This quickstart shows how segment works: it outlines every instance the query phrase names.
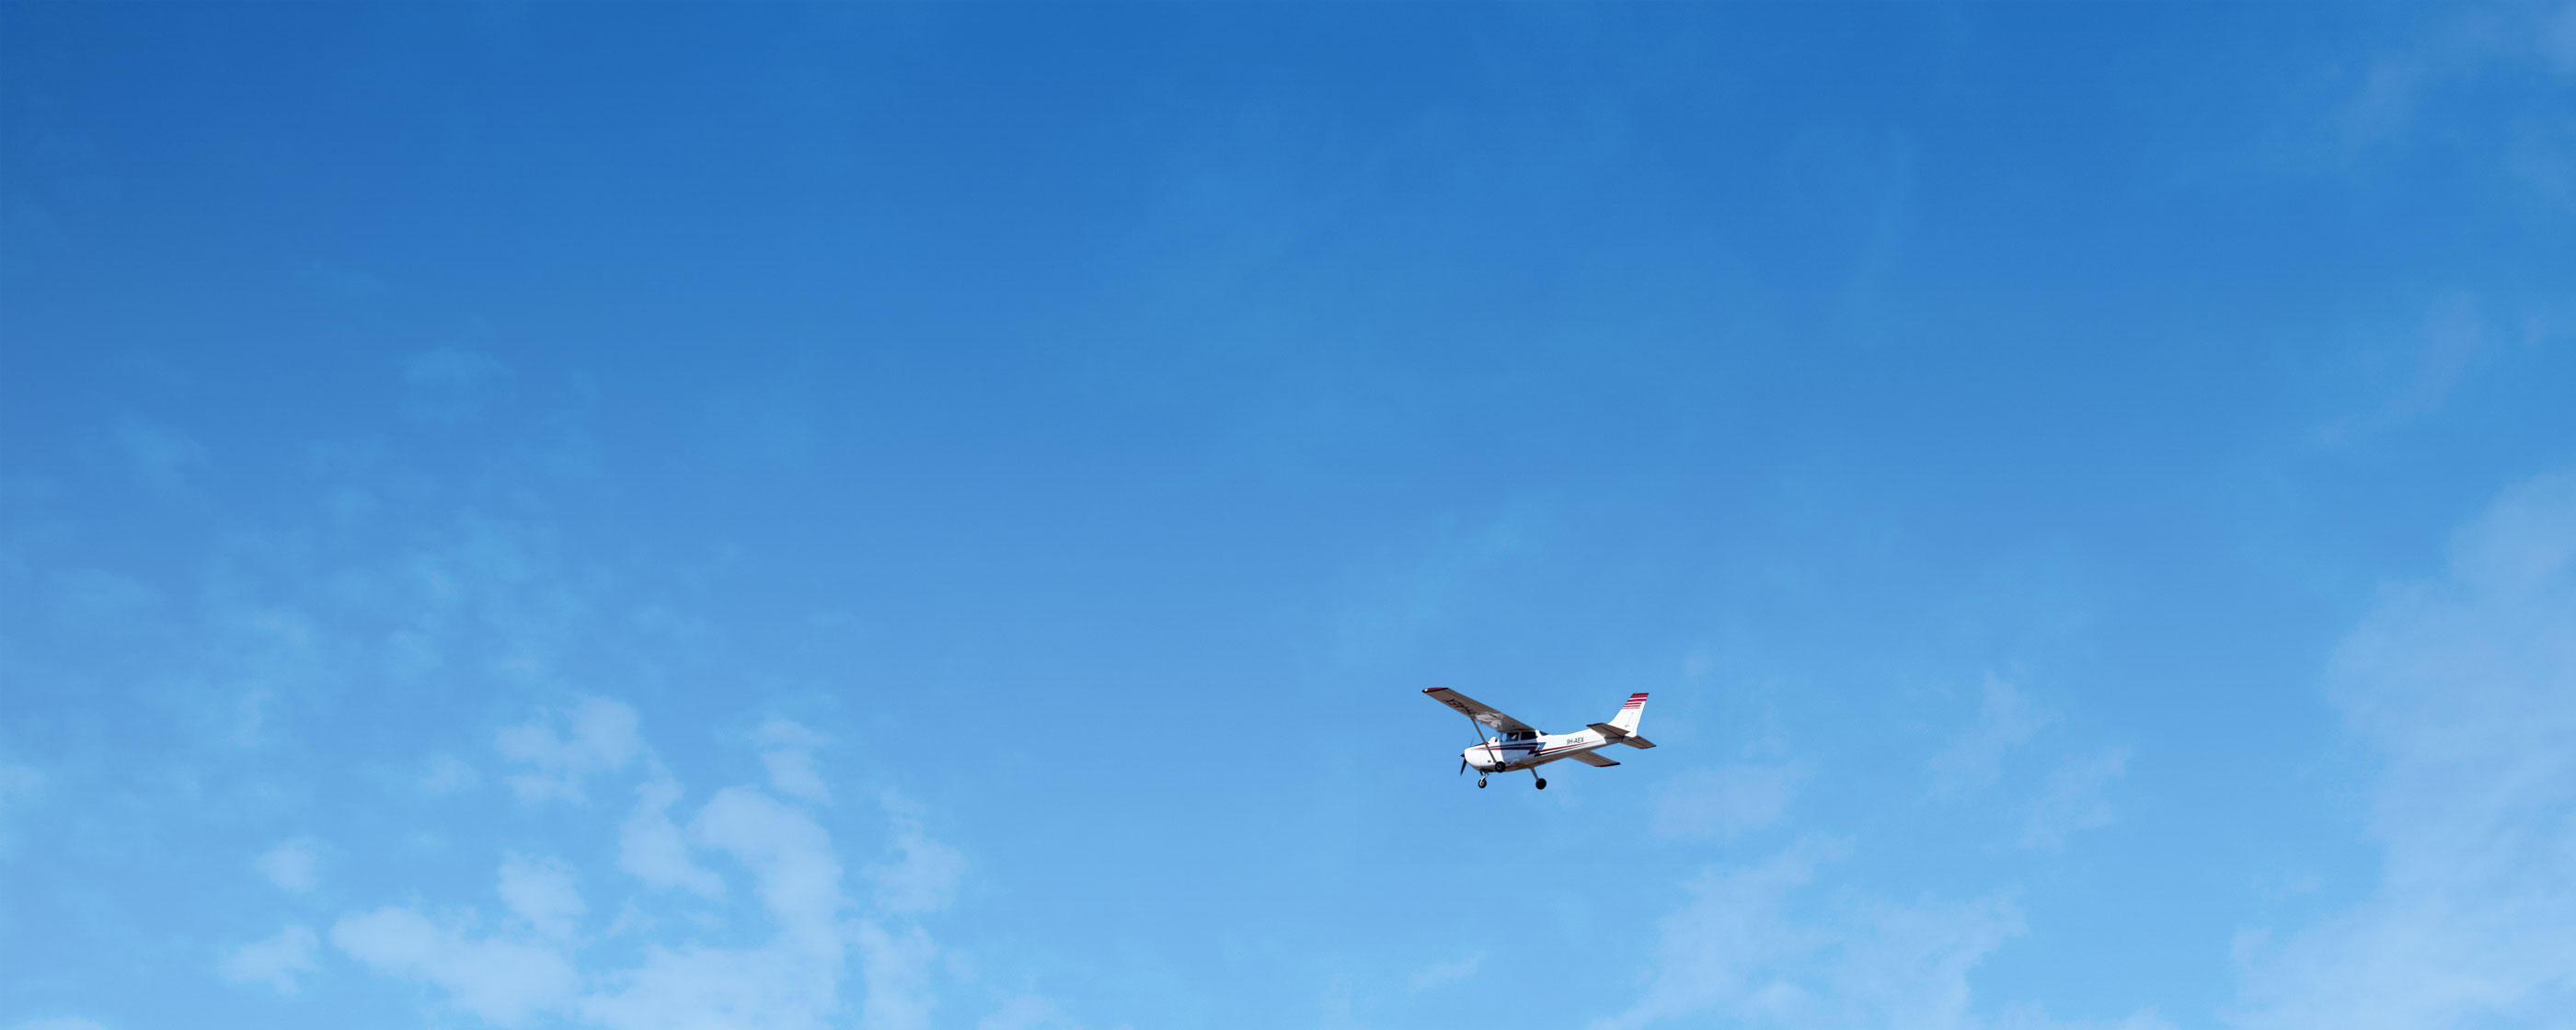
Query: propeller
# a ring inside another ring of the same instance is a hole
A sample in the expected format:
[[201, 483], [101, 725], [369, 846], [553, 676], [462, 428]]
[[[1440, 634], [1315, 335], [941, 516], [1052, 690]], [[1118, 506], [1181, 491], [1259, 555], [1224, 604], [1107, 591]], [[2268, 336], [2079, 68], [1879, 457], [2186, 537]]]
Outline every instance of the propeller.
[[[1491, 743], [1484, 738], [1480, 729], [1481, 725], [1470, 717], [1471, 730], [1476, 738], [1475, 746], [1484, 746], [1488, 749], [1489, 757], [1493, 757]], [[1462, 752], [1462, 759], [1459, 773], [1463, 774], [1469, 766], [1470, 762]], [[1480, 782], [1482, 776], [1480, 771]]]

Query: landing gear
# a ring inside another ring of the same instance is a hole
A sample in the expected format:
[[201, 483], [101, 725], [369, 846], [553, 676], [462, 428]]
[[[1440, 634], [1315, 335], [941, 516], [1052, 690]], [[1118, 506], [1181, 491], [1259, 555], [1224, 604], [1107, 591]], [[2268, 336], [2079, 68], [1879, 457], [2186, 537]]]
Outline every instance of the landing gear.
[[1546, 789], [1547, 781], [1543, 778], [1535, 778], [1536, 789], [1542, 790]]
[[1487, 780], [1481, 775], [1477, 783], [1478, 788], [1482, 789], [1487, 786]]

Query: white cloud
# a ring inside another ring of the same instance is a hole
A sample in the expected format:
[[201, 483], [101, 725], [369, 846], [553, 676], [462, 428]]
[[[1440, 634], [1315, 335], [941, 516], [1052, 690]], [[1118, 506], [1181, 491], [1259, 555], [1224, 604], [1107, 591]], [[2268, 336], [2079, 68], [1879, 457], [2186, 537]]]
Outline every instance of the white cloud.
[[2576, 474], [2556, 474], [2518, 485], [2454, 538], [2447, 570], [2439, 579], [2391, 587], [2339, 648], [2327, 675], [2328, 693], [2354, 734], [2381, 757], [2367, 830], [2384, 851], [2379, 880], [2365, 900], [2270, 944], [2240, 948], [2245, 977], [2237, 1021], [2252, 1028], [2333, 1026], [2355, 1028], [2547, 1024], [2576, 1011], [2576, 980], [2567, 959], [2576, 949], [2576, 715]]
[[1929, 899], [1907, 904], [1846, 896], [1822, 905], [1798, 905], [1819, 866], [1841, 855], [1843, 847], [1810, 838], [1752, 866], [1708, 869], [1684, 886], [1688, 901], [1662, 919], [1653, 964], [1629, 1009], [1593, 1024], [1598, 1028], [1628, 1028], [1675, 1020], [1804, 1026], [1934, 1028], [1977, 1026], [1967, 974], [2022, 927], [2016, 908], [1998, 897], [1958, 901]]
[[391, 286], [382, 278], [360, 269], [324, 262], [305, 262], [300, 277], [308, 284], [336, 299], [354, 300], [379, 298], [391, 292]]
[[756, 948], [722, 948], [693, 944], [677, 948], [651, 948], [642, 966], [613, 975], [610, 988], [582, 1001], [584, 1016], [617, 1030], [711, 1030], [739, 1026], [790, 1028], [820, 1027], [840, 1007], [839, 985], [844, 975], [846, 943], [854, 931], [841, 919], [850, 904], [841, 886], [841, 863], [826, 831], [807, 814], [748, 786], [721, 789], [690, 821], [685, 835], [664, 836], [665, 809], [678, 795], [677, 785], [648, 782], [622, 836], [621, 863], [655, 886], [685, 886], [718, 880], [692, 862], [686, 850], [690, 842], [723, 852], [748, 869], [777, 933]]
[[[2011, 684], [1989, 674], [1985, 681], [1977, 719], [1927, 762], [1933, 796], [1954, 799], [1988, 788], [2001, 781], [2008, 758], [2030, 747], [2034, 738], [2058, 720], [2054, 714], [2036, 707]], [[2126, 747], [2108, 747], [2092, 753], [2060, 758], [2039, 789], [2039, 793], [2019, 807], [2021, 824], [2016, 841], [2024, 848], [2059, 850], [2075, 832], [2110, 824], [2114, 814], [2104, 794], [2109, 784], [2124, 773], [2131, 755]], [[2063, 743], [2039, 750], [2063, 752]]]
[[2153, 1009], [2140, 1010], [2114, 1022], [2076, 1021], [2059, 1020], [2050, 1016], [2039, 1005], [2017, 1004], [2007, 1007], [1995, 1023], [1996, 1030], [2174, 1030], [2173, 1024]]
[[543, 936], [560, 940], [570, 938], [587, 908], [579, 894], [572, 871], [559, 861], [531, 859], [514, 854], [506, 858], [499, 870], [497, 890], [504, 903], [518, 919]]
[[44, 784], [45, 778], [42, 773], [32, 767], [20, 765], [0, 764], [0, 809], [14, 802], [34, 796]]
[[670, 817], [668, 808], [679, 799], [681, 788], [667, 776], [659, 776], [637, 787], [637, 804], [620, 829], [619, 867], [650, 886], [661, 889], [680, 888], [711, 898], [723, 896], [724, 880], [695, 862], [680, 828]]
[[688, 831], [693, 842], [725, 852], [752, 872], [757, 894], [786, 935], [794, 939], [801, 951], [839, 959], [838, 921], [848, 902], [840, 887], [842, 867], [825, 830], [805, 813], [747, 786], [721, 789], [693, 819]]
[[269, 741], [269, 712], [284, 698], [296, 697], [332, 681], [332, 637], [321, 621], [308, 611], [293, 605], [222, 601], [211, 612], [212, 643], [208, 666], [218, 677], [199, 714], [213, 734], [227, 737], [237, 746], [254, 747]]
[[1485, 953], [1480, 951], [1460, 959], [1433, 964], [1416, 971], [1407, 979], [1408, 987], [1412, 990], [1419, 991], [1443, 984], [1471, 978], [1477, 972]]
[[2489, 350], [2486, 330], [2474, 297], [2464, 292], [2454, 292], [2443, 299], [2427, 317], [2420, 349], [2404, 392], [2393, 401], [2390, 413], [2393, 417], [2411, 417], [2439, 409]]
[[2548, 19], [2539, 37], [2541, 48], [2554, 71], [2561, 75], [2576, 75], [2576, 3], [2563, 3], [2554, 16]]
[[435, 795], [447, 794], [473, 787], [480, 782], [480, 775], [472, 766], [451, 755], [442, 753], [432, 756], [427, 769], [417, 783], [423, 792]]
[[454, 348], [441, 348], [409, 356], [404, 363], [402, 375], [405, 386], [404, 413], [415, 421], [433, 424], [454, 424], [472, 421], [479, 417], [511, 370], [490, 356]]
[[1855, 907], [1840, 931], [1842, 953], [1821, 981], [1831, 988], [1816, 992], [1810, 1011], [1832, 1014], [1823, 1019], [1797, 1019], [1800, 1024], [1890, 1027], [1970, 1027], [1982, 1024], [1973, 1014], [1969, 971], [2023, 928], [2017, 908], [1999, 897], [1965, 901], [1926, 900], [1912, 904], [1873, 902]]
[[640, 966], [609, 975], [604, 989], [582, 999], [578, 1012], [586, 1021], [615, 1030], [726, 1030], [751, 1026], [767, 1030], [811, 1030], [825, 1026], [829, 1016], [838, 1011], [839, 967], [818, 965], [814, 956], [803, 955], [774, 941], [765, 947], [730, 949], [691, 944], [676, 948], [651, 947]]
[[1048, 1030], [1052, 1028], [1071, 1028], [1077, 1026], [1060, 1007], [1050, 1000], [1033, 996], [1024, 996], [1010, 999], [1000, 1009], [976, 1023], [976, 1030]]
[[1479, 585], [1542, 547], [1550, 529], [1544, 511], [1519, 509], [1504, 511], [1474, 526], [1443, 526], [1435, 537], [1417, 542], [1412, 551], [1369, 573], [1369, 581], [1359, 584], [1359, 595], [1335, 614], [1333, 628], [1335, 654], [1345, 663], [1360, 664], [1392, 659], [1446, 628], [1477, 600]]
[[309, 840], [299, 838], [280, 843], [258, 857], [254, 863], [257, 870], [278, 888], [293, 893], [310, 892], [318, 883], [317, 869], [318, 857], [316, 846]]
[[565, 955], [546, 943], [495, 936], [476, 937], [457, 923], [436, 921], [413, 909], [390, 906], [340, 919], [329, 935], [334, 945], [379, 973], [427, 982], [446, 991], [451, 1005], [486, 1022], [517, 1027], [541, 1014], [557, 1010], [572, 1000], [577, 982], [575, 972]]
[[189, 479], [205, 461], [207, 450], [193, 438], [181, 431], [137, 418], [129, 417], [120, 420], [112, 429], [112, 440], [136, 483], [151, 492], [165, 495], [181, 493], [187, 487]]
[[2108, 825], [2113, 819], [2112, 809], [2103, 795], [2109, 783], [2124, 773], [2129, 757], [2129, 749], [2117, 747], [2064, 763], [2050, 776], [2045, 791], [2027, 807], [2020, 842], [2024, 846], [2051, 851], [2062, 847], [2069, 836], [2078, 831]]
[[125, 575], [94, 568], [76, 568], [56, 572], [51, 577], [55, 600], [55, 616], [65, 624], [85, 628], [105, 628], [131, 624], [162, 604], [161, 593], [150, 585]]
[[2381, 150], [2442, 163], [2448, 176], [2508, 188], [2490, 191], [2507, 198], [2522, 190], [2562, 214], [2576, 207], [2576, 119], [2567, 118], [2564, 96], [2576, 67], [2576, 4], [2537, 2], [2430, 6], [2410, 31], [2392, 35], [2393, 48], [2362, 60], [2338, 59], [2331, 74], [2351, 75], [2351, 96], [2329, 128], [2340, 128], [2340, 144], [2320, 150], [2321, 168], [2345, 175], [2370, 163], [2359, 159]]
[[773, 715], [754, 732], [753, 739], [760, 749], [771, 787], [783, 795], [819, 803], [830, 803], [830, 792], [815, 767], [812, 751], [829, 742], [828, 738], [791, 721]]
[[2450, 291], [2431, 306], [2420, 329], [2406, 338], [2382, 360], [2393, 368], [2388, 397], [2369, 410], [2332, 420], [2318, 430], [2317, 437], [2327, 443], [2342, 443], [2437, 412], [2447, 404], [2458, 389], [2485, 365], [2496, 349], [2475, 296], [2463, 291]]
[[[624, 704], [602, 698], [583, 698], [569, 713], [553, 713], [524, 725], [505, 728], [497, 734], [497, 747], [505, 758], [530, 768], [507, 779], [516, 794], [522, 801], [539, 801], [551, 798], [579, 801], [584, 799], [583, 783], [591, 775], [621, 769], [642, 751], [635, 711]], [[557, 722], [568, 724], [570, 735], [557, 732]]]
[[2036, 709], [2010, 684], [1990, 674], [1985, 680], [1979, 714], [1971, 726], [1930, 760], [1928, 767], [1935, 795], [1954, 796], [1995, 784], [2000, 778], [2003, 761], [2010, 751], [2026, 743], [2052, 719]]
[[309, 927], [291, 924], [269, 939], [240, 946], [225, 953], [218, 962], [218, 972], [228, 981], [243, 984], [266, 984], [282, 995], [293, 995], [298, 989], [298, 978], [314, 971], [318, 937]]
[[[842, 864], [826, 832], [807, 812], [748, 786], [720, 790], [689, 820], [683, 837], [669, 839], [658, 827], [678, 788], [648, 784], [628, 822], [621, 862], [658, 885], [683, 886], [714, 875], [694, 866], [685, 850], [690, 844], [724, 853], [752, 873], [757, 894], [779, 932], [756, 949], [727, 949], [698, 946], [653, 950], [642, 967], [616, 975], [613, 988], [583, 1001], [583, 1014], [618, 1030], [739, 1027], [816, 1027], [839, 1008], [839, 986], [853, 944], [864, 991], [858, 1025], [896, 1030], [926, 1026], [936, 1001], [936, 962], [944, 953], [920, 926], [872, 918], [843, 920], [853, 907], [842, 886]], [[945, 903], [963, 861], [954, 851], [924, 837], [896, 797], [886, 800], [897, 825], [896, 862], [869, 870], [893, 905], [879, 905], [888, 916], [924, 911]]]
[[931, 966], [939, 952], [920, 927], [892, 929], [872, 920], [857, 924], [862, 979], [867, 989], [859, 1023], [871, 1030], [919, 1030], [930, 1025], [929, 1014], [933, 1006]]
[[896, 830], [892, 848], [898, 854], [894, 861], [869, 866], [864, 872], [876, 885], [875, 902], [882, 910], [902, 914], [932, 912], [947, 906], [965, 869], [962, 853], [924, 835], [914, 806], [896, 793], [888, 790], [880, 797]]
[[1834, 845], [1808, 839], [1755, 866], [1733, 869], [1710, 868], [1684, 885], [1686, 903], [1662, 919], [1653, 962], [1642, 989], [1624, 1012], [1593, 1024], [1598, 1028], [1636, 1027], [1683, 1016], [1712, 1013], [1739, 1020], [1776, 1013], [1798, 1002], [1802, 991], [1776, 968], [1784, 960], [1810, 954], [1821, 944], [1823, 934], [1790, 921], [1781, 909], [1789, 894], [1809, 881], [1818, 862], [1842, 850]]
[[1652, 788], [1650, 827], [1657, 836], [1676, 838], [1730, 838], [1775, 824], [1784, 814], [1805, 772], [1794, 765], [1736, 765], [1684, 771]]
[[45, 776], [33, 767], [0, 763], [0, 857], [4, 857], [11, 851], [14, 839], [10, 826], [13, 813], [40, 793], [46, 782]]
[[[2461, 7], [2456, 15], [2402, 35], [2402, 45], [2355, 66], [2361, 76], [2341, 118], [2347, 145], [2392, 142], [2423, 121], [2426, 106], [2468, 94], [2460, 86], [2489, 76], [2511, 80], [2536, 99], [2553, 95], [2547, 88], [2530, 88], [2549, 76], [2576, 73], [2576, 5], [2518, 4]], [[2489, 104], [2490, 109], [2511, 112], [2514, 106]]]
[[[884, 799], [893, 832], [886, 862], [868, 868], [879, 901], [865, 909], [846, 891], [843, 859], [813, 811], [749, 784], [720, 789], [683, 820], [672, 815], [685, 792], [655, 763], [620, 828], [617, 864], [640, 889], [619, 903], [620, 917], [592, 936], [581, 933], [585, 891], [604, 888], [560, 861], [510, 855], [501, 864], [496, 888], [508, 916], [489, 920], [471, 910], [392, 906], [346, 915], [328, 932], [331, 943], [377, 972], [426, 983], [444, 993], [444, 1005], [487, 1022], [514, 1024], [555, 1019], [613, 1030], [814, 1030], [848, 1023], [895, 1030], [928, 1026], [958, 957], [943, 949], [913, 917], [948, 904], [965, 863], [957, 851], [925, 836], [914, 809], [890, 793]], [[504, 753], [539, 770], [600, 770], [650, 752], [633, 731], [633, 713], [621, 705], [594, 705], [584, 712], [511, 730]], [[996, 1001], [995, 1027], [1070, 1025], [1046, 999], [1023, 995]], [[700, 862], [719, 856], [748, 875], [756, 904], [723, 904], [725, 880]], [[584, 968], [579, 961], [587, 949], [635, 957], [604, 968]], [[864, 994], [845, 1004], [842, 987], [854, 971]], [[675, 902], [690, 906], [671, 919], [653, 911]], [[681, 931], [678, 938], [632, 936], [655, 928]], [[560, 780], [549, 780], [540, 794], [559, 797]], [[698, 896], [673, 898], [664, 891], [675, 886]], [[789, 734], [769, 733], [759, 741], [788, 741]]]

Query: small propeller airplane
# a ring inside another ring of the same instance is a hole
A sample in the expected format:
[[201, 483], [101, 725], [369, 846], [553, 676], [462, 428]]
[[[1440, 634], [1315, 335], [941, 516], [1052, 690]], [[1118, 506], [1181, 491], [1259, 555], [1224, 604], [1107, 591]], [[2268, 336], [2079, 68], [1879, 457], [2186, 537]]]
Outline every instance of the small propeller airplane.
[[1621, 764], [1594, 752], [1613, 743], [1642, 749], [1656, 746], [1636, 733], [1647, 693], [1633, 693], [1610, 723], [1590, 723], [1587, 730], [1568, 734], [1545, 734], [1510, 716], [1447, 688], [1430, 688], [1422, 692], [1491, 731], [1482, 741], [1462, 751], [1461, 775], [1471, 766], [1479, 772], [1478, 788], [1486, 788], [1489, 773], [1531, 769], [1538, 789], [1544, 790], [1548, 781], [1538, 776], [1535, 767], [1566, 758], [1605, 768]]

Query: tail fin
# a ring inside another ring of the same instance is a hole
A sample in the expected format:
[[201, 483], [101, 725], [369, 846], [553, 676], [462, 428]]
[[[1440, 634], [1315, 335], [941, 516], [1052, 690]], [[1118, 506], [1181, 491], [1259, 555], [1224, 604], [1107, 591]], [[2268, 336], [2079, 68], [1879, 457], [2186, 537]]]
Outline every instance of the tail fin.
[[1630, 696], [1610, 724], [1627, 733], [1632, 734], [1636, 732], [1642, 714], [1642, 710], [1648, 694], [1640, 692]]

